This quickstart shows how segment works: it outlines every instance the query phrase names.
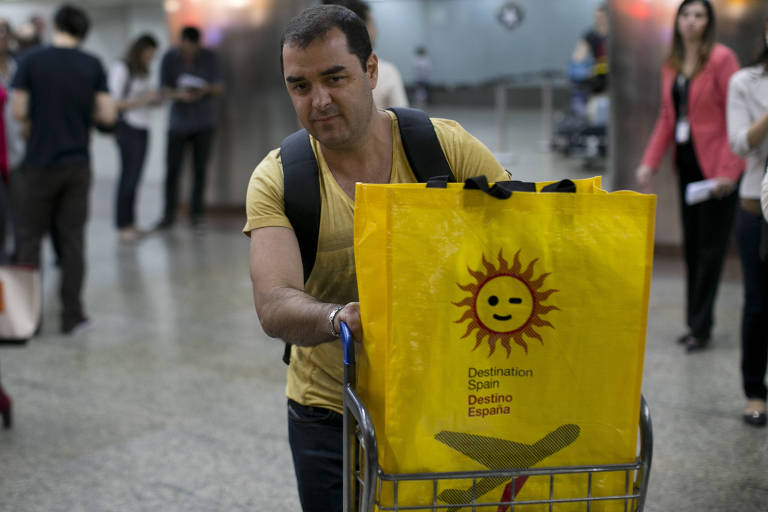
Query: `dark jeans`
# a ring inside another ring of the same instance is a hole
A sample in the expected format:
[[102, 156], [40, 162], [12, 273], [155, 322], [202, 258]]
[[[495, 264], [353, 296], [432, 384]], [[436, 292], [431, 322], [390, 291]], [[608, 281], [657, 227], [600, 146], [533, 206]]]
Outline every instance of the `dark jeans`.
[[9, 183], [0, 183], [0, 189], [2, 189], [0, 203], [0, 237], [0, 249], [2, 252], [1, 257], [7, 260], [14, 261], [16, 252], [18, 232], [17, 226], [18, 222], [18, 209], [19, 193], [20, 186], [18, 177], [20, 169], [14, 168], [9, 171]]
[[61, 253], [61, 274], [60, 295], [62, 303], [62, 327], [73, 326], [85, 317], [81, 297], [85, 271], [85, 229], [88, 213], [91, 172], [88, 164], [58, 168], [24, 168], [18, 172], [19, 185], [17, 249], [16, 259], [18, 263], [39, 266], [41, 242], [44, 235], [54, 227], [58, 235]]
[[742, 318], [742, 352], [741, 367], [745, 394], [747, 398], [766, 400], [768, 393], [765, 383], [766, 368], [768, 360], [768, 262], [760, 261], [759, 250], [762, 219], [761, 215], [753, 215], [739, 208], [737, 215], [736, 229], [743, 272], [744, 286], [744, 304]]
[[676, 162], [679, 173], [679, 186], [687, 280], [687, 310], [686, 319], [691, 335], [701, 339], [709, 339], [713, 325], [713, 311], [738, 199], [736, 191], [723, 199], [712, 199], [693, 205], [685, 204], [684, 197], [686, 184], [704, 179], [691, 144], [683, 146], [678, 146]]
[[119, 149], [121, 162], [121, 171], [116, 200], [116, 224], [119, 229], [133, 226], [135, 222], [135, 214], [136, 192], [141, 178], [148, 142], [148, 130], [133, 127], [124, 122], [120, 122], [116, 128], [115, 135]]
[[167, 170], [165, 186], [165, 207], [163, 220], [170, 223], [174, 222], [178, 198], [178, 184], [182, 167], [184, 150], [187, 144], [191, 144], [193, 155], [193, 182], [190, 207], [190, 212], [192, 220], [200, 220], [204, 212], [204, 193], [206, 177], [206, 169], [213, 136], [213, 127], [200, 131], [187, 133], [169, 131], [167, 149]]
[[343, 416], [325, 408], [303, 406], [289, 399], [288, 408], [289, 441], [291, 447], [298, 487], [299, 496], [303, 512], [342, 512], [343, 505]]

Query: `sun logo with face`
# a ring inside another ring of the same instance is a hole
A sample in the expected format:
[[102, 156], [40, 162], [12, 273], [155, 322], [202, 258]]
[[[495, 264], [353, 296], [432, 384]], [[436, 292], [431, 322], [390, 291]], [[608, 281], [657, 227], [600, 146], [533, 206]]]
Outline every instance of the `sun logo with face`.
[[468, 267], [468, 271], [475, 281], [465, 285], [458, 284], [459, 288], [470, 294], [459, 302], [453, 302], [457, 306], [466, 308], [462, 316], [456, 323], [470, 322], [465, 333], [461, 338], [466, 338], [476, 330], [474, 351], [486, 338], [490, 350], [489, 357], [494, 353], [498, 341], [506, 350], [508, 358], [511, 353], [511, 341], [520, 346], [527, 354], [528, 345], [522, 336], [537, 339], [543, 344], [542, 336], [536, 331], [537, 327], [555, 327], [541, 316], [555, 310], [560, 310], [556, 306], [543, 304], [557, 289], [542, 290], [544, 281], [551, 273], [544, 273], [533, 280], [534, 266], [538, 259], [532, 260], [523, 271], [518, 250], [511, 267], [499, 251], [497, 267], [482, 257], [482, 264], [485, 270], [473, 270]]

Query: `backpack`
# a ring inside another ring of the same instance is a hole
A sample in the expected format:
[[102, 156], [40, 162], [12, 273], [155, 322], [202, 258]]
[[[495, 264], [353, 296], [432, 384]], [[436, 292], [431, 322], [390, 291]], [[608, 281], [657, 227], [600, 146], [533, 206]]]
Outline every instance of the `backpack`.
[[[304, 282], [308, 279], [315, 262], [319, 232], [321, 200], [318, 165], [311, 147], [309, 136], [306, 130], [302, 129], [285, 138], [281, 144], [280, 149], [284, 178], [284, 195], [285, 213], [293, 228], [299, 244], [303, 268]], [[428, 116], [420, 110], [408, 108], [389, 108], [396, 116], [406, 157], [413, 173], [419, 182], [428, 183], [433, 178], [442, 178], [437, 182], [456, 181], [443, 152], [433, 126]], [[291, 345], [286, 343], [283, 361], [289, 365]]]

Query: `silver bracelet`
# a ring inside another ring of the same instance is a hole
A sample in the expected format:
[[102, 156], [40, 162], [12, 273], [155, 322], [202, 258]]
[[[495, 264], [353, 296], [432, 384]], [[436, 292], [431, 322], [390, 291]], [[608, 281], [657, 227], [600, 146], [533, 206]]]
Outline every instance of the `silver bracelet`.
[[334, 337], [339, 337], [340, 333], [335, 330], [334, 324], [335, 318], [340, 311], [345, 307], [343, 306], [336, 306], [330, 313], [328, 317], [330, 329], [330, 334]]

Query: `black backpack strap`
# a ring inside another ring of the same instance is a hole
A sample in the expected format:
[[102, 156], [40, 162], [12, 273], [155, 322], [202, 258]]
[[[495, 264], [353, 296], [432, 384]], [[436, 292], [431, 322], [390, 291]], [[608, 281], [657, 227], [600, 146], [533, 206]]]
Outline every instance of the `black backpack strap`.
[[396, 115], [399, 126], [402, 142], [407, 159], [418, 182], [425, 183], [431, 178], [437, 176], [449, 176], [448, 181], [455, 182], [455, 178], [446, 159], [441, 146], [430, 119], [425, 113], [419, 110], [410, 108], [389, 108]]
[[308, 279], [315, 262], [319, 232], [321, 201], [318, 164], [311, 146], [309, 136], [306, 130], [300, 130], [285, 138], [281, 144], [280, 151], [284, 177], [284, 197], [285, 213], [293, 228], [299, 244], [303, 268], [304, 282]]
[[[304, 282], [306, 282], [314, 265], [318, 243], [321, 206], [321, 200], [318, 165], [306, 130], [300, 130], [285, 138], [281, 144], [280, 150], [284, 179], [284, 200], [285, 212], [294, 230], [299, 245], [302, 261]], [[282, 359], [285, 364], [290, 364], [291, 344], [286, 342]]]

